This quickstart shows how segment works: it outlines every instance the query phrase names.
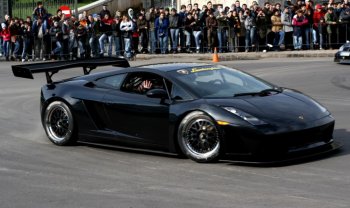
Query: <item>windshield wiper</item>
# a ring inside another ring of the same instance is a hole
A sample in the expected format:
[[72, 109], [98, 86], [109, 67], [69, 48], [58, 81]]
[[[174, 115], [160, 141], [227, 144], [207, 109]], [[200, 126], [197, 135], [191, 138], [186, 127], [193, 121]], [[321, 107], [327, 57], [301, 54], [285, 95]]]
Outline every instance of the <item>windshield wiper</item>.
[[280, 88], [268, 88], [270, 89], [266, 89], [259, 92], [254, 92], [240, 93], [234, 94], [234, 97], [245, 96], [250, 96], [248, 95], [253, 96], [266, 96], [270, 94], [272, 92], [281, 93], [282, 91], [282, 89]]

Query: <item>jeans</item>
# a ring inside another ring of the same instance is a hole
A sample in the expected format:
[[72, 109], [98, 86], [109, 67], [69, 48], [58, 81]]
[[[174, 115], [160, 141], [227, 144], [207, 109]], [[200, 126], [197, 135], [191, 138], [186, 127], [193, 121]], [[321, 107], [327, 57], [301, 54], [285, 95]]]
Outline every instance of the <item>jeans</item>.
[[294, 49], [301, 49], [302, 45], [302, 36], [294, 36], [293, 34], [293, 41]]
[[179, 40], [179, 30], [178, 28], [176, 29], [170, 29], [170, 33], [172, 42], [173, 46], [172, 44], [172, 48], [175, 52], [177, 49], [177, 48]]
[[168, 36], [164, 35], [166, 36], [160, 37], [159, 36], [159, 40], [161, 52], [163, 54], [165, 54], [168, 47]]
[[256, 27], [251, 27], [250, 29], [246, 29], [245, 42], [245, 49], [248, 50], [250, 46], [255, 45], [255, 39]]
[[217, 34], [218, 38], [219, 50], [219, 52], [222, 52], [223, 50], [223, 46], [226, 45], [227, 38], [225, 37], [227, 37], [226, 34], [226, 30], [220, 29], [222, 30], [218, 30]]
[[322, 47], [324, 43], [324, 38], [321, 32], [320, 34], [317, 30], [313, 29], [312, 32], [313, 39], [312, 40], [314, 45], [317, 43], [319, 43], [319, 47], [322, 48], [324, 47]]
[[193, 35], [195, 39], [196, 46], [196, 50], [199, 50], [200, 48], [200, 41], [201, 31], [193, 31]]
[[98, 38], [99, 37], [93, 36], [89, 39], [89, 43], [91, 50], [91, 52], [94, 57], [97, 57], [99, 53], [99, 49]]
[[278, 31], [280, 32], [275, 32], [275, 36], [273, 44], [275, 47], [280, 46], [284, 43], [285, 32], [283, 31]]
[[149, 31], [150, 48], [150, 52], [153, 53], [157, 52], [156, 51], [157, 43], [156, 35], [156, 31]]
[[3, 40], [0, 36], [0, 54], [4, 53], [3, 52]]
[[310, 49], [310, 27], [307, 26], [304, 30], [305, 39], [306, 49]]
[[115, 46], [116, 56], [120, 56], [121, 54], [122, 49], [121, 44], [121, 38], [118, 36], [114, 36], [114, 40]]
[[124, 38], [124, 44], [125, 50], [124, 48], [126, 58], [130, 58], [131, 56], [131, 39], [129, 38]]
[[184, 29], [184, 34], [186, 37], [186, 47], [190, 47], [191, 43], [191, 33], [185, 30]]
[[23, 40], [23, 44], [22, 59], [26, 59], [28, 54], [28, 58], [32, 58], [32, 51], [31, 40], [28, 38]]
[[62, 45], [60, 41], [56, 41], [56, 48], [52, 51], [55, 55], [60, 54], [58, 55], [62, 56]]
[[10, 41], [3, 41], [3, 52], [5, 57], [8, 58], [10, 54]]
[[19, 55], [20, 44], [18, 40], [16, 40], [14, 44], [13, 42], [14, 46], [14, 48], [12, 52], [13, 52], [13, 55], [17, 58]]
[[84, 38], [78, 38], [78, 45], [81, 58], [84, 58], [81, 56], [84, 56], [86, 51], [85, 44], [86, 40], [85, 36]]
[[105, 39], [109, 38], [108, 39], [108, 56], [112, 56], [112, 35], [108, 36], [105, 34], [104, 34], [99, 38], [100, 54], [103, 54], [104, 52], [104, 43]]

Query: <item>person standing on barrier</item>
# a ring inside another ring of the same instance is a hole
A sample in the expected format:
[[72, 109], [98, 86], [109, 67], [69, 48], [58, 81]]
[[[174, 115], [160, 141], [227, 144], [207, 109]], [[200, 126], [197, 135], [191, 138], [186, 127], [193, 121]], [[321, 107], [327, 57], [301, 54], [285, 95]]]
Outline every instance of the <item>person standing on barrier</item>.
[[327, 12], [325, 15], [325, 21], [327, 25], [328, 44], [328, 48], [332, 50], [333, 49], [336, 38], [336, 29], [337, 19], [334, 13], [334, 9], [333, 7], [329, 7], [327, 10]]
[[157, 35], [159, 39], [161, 54], [165, 54], [167, 50], [168, 46], [168, 36], [169, 20], [170, 19], [166, 18], [164, 13], [160, 13], [160, 15], [155, 21], [155, 27], [157, 31]]
[[172, 8], [170, 13], [169, 20], [170, 35], [172, 44], [172, 51], [174, 54], [177, 53], [177, 49], [179, 41], [179, 30], [181, 23], [181, 19], [175, 8]]
[[125, 59], [130, 59], [132, 54], [131, 53], [131, 43], [133, 27], [133, 23], [129, 18], [127, 15], [123, 15], [122, 20], [122, 21], [120, 24], [120, 29], [122, 33], [122, 35], [124, 42], [124, 48], [125, 54], [123, 55], [127, 58]]

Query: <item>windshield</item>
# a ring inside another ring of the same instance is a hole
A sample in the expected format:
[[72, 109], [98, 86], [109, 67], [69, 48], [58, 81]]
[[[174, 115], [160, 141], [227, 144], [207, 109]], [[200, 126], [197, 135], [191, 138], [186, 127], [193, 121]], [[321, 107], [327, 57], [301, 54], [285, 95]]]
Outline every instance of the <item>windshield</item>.
[[201, 67], [183, 69], [170, 72], [177, 78], [177, 79], [199, 96], [205, 98], [213, 98], [228, 97], [232, 97], [238, 94], [260, 92], [264, 90], [275, 88], [276, 87], [268, 83], [250, 75], [237, 70], [222, 66], [199, 66]]

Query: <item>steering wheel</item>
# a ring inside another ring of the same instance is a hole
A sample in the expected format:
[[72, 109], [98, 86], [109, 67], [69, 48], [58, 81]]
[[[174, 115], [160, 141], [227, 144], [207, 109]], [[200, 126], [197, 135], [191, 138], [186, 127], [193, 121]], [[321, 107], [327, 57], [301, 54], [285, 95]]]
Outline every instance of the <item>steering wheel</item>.
[[217, 79], [209, 81], [209, 83], [216, 85], [223, 85], [223, 81], [219, 79]]

